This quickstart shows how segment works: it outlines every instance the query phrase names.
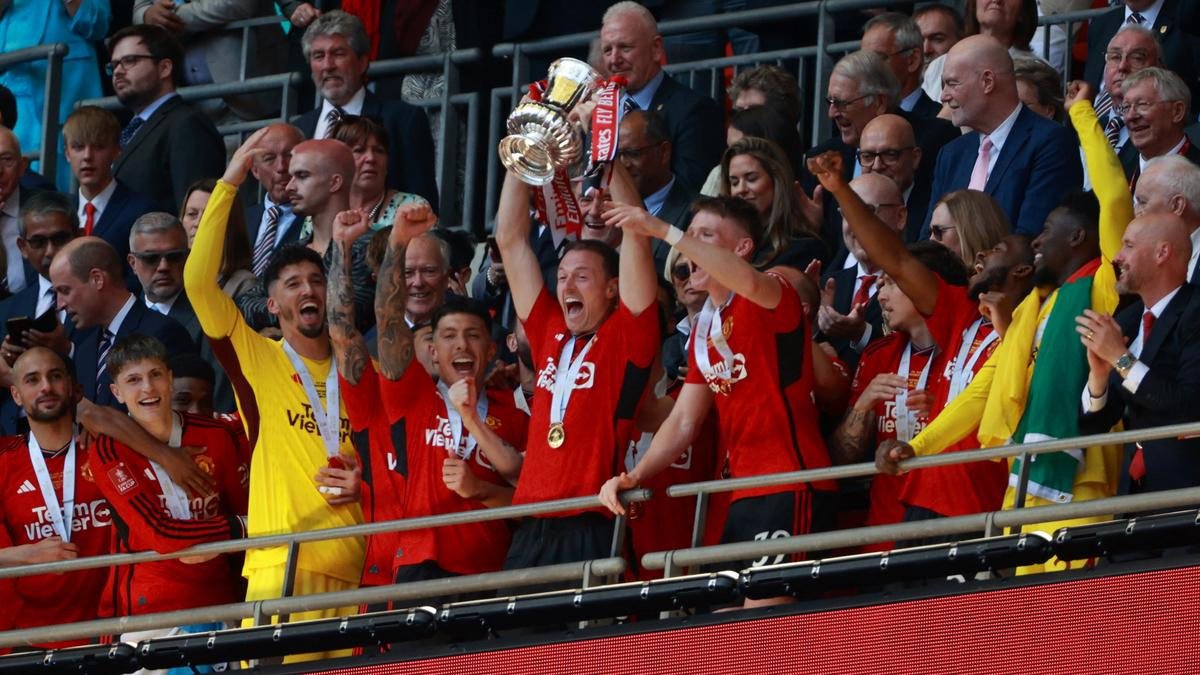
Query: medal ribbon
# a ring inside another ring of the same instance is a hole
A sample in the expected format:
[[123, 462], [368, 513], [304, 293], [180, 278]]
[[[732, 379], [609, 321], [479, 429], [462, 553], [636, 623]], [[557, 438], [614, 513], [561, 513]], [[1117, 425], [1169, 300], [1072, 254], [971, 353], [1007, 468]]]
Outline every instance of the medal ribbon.
[[550, 421], [552, 425], [562, 423], [573, 392], [574, 386], [585, 357], [595, 343], [597, 338], [593, 337], [568, 364], [568, 355], [572, 353], [577, 337], [573, 335], [564, 346], [557, 366], [550, 411]]
[[[439, 381], [437, 386], [445, 406], [451, 431], [452, 451], [463, 460], [469, 459], [477, 445], [477, 440], [469, 434], [465, 440], [465, 447], [463, 441], [463, 424], [462, 417], [450, 401], [449, 388], [443, 382]], [[488, 400], [484, 392], [479, 392], [476, 405], [476, 410], [480, 420], [485, 421], [487, 417], [488, 407]]]
[[[711, 299], [707, 299], [698, 318], [693, 338], [693, 351], [699, 368], [706, 381], [731, 379], [734, 355], [724, 335], [721, 309], [727, 307], [734, 296], [731, 294], [722, 307], [717, 307]], [[715, 368], [711, 365], [708, 345], [710, 341], [722, 358], [720, 369]]]
[[56, 494], [42, 450], [31, 429], [28, 438], [28, 452], [49, 518], [54, 531], [64, 542], [69, 541], [73, 526], [73, 512], [75, 497], [76, 473], [76, 441], [73, 433], [64, 462], [62, 487], [63, 497], [61, 505]]
[[[151, 466], [162, 491], [168, 510], [175, 519], [182, 520], [192, 520], [192, 515], [189, 498], [185, 490], [175, 483], [164, 468], [156, 462], [150, 460]], [[172, 448], [181, 448], [182, 429], [178, 414], [172, 412], [172, 428], [168, 442], [168, 446]]]
[[[905, 442], [911, 441], [915, 435], [914, 431], [913, 416], [907, 408], [908, 389], [907, 384], [910, 374], [910, 366], [912, 351], [912, 346], [910, 342], [906, 347], [901, 358], [897, 374], [905, 379], [906, 387], [895, 397], [895, 411], [897, 431], [896, 439]], [[931, 354], [920, 375], [915, 388], [919, 390], [925, 389], [929, 373], [935, 356]]]
[[985, 338], [974, 352], [969, 351], [984, 321], [981, 316], [972, 325], [966, 333], [959, 351], [953, 363], [953, 370], [951, 374], [949, 392], [947, 403], [954, 400], [970, 383], [973, 378], [974, 368], [982, 354], [986, 353], [988, 346], [1000, 338], [999, 332], [994, 331]]
[[331, 358], [328, 373], [325, 380], [326, 402], [328, 406], [322, 406], [314, 381], [298, 353], [284, 339], [283, 349], [301, 382], [308, 399], [321, 437], [324, 443], [328, 457], [337, 457], [340, 451], [340, 407], [338, 375], [335, 359]]

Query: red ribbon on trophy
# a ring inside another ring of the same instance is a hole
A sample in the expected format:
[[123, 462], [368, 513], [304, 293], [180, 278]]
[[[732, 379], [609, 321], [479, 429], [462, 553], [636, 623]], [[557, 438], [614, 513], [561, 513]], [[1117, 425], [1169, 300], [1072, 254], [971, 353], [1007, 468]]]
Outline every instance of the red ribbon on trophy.
[[[596, 93], [596, 105], [591, 114], [591, 145], [584, 180], [591, 183], [584, 191], [596, 189], [606, 190], [609, 178], [602, 165], [616, 159], [619, 124], [622, 116], [621, 93], [626, 83], [625, 78], [618, 76], [604, 81]], [[552, 182], [532, 191], [538, 220], [550, 226], [554, 244], [556, 248], [566, 239], [575, 239], [580, 235], [583, 222], [582, 212], [567, 167], [556, 169]], [[545, 80], [532, 83], [529, 88], [529, 98], [535, 101], [540, 100], [546, 85]]]

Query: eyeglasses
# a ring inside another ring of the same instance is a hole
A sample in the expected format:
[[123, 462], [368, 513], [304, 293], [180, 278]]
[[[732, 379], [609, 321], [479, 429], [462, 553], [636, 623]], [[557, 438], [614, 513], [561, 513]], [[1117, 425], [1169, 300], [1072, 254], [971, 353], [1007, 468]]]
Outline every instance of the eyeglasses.
[[686, 264], [681, 264], [673, 267], [671, 273], [674, 280], [680, 282], [686, 281], [690, 278], [691, 272], [690, 266]]
[[932, 239], [941, 240], [949, 231], [956, 230], [957, 226], [948, 226], [933, 225], [930, 227]]
[[639, 148], [618, 148], [617, 155], [619, 158], [631, 161], [635, 161], [641, 158], [644, 154], [652, 149], [659, 147], [662, 143], [660, 142], [643, 146]]
[[1169, 103], [1174, 101], [1139, 101], [1134, 103], [1124, 103], [1113, 108], [1123, 117], [1127, 117], [1130, 112], [1135, 112], [1139, 115], [1146, 115], [1152, 107], [1164, 103]]
[[56, 248], [60, 248], [64, 246], [74, 238], [74, 234], [69, 231], [62, 231], [49, 236], [35, 235], [24, 240], [27, 246], [35, 250], [42, 250], [49, 244], [53, 244]]
[[872, 94], [867, 94], [849, 100], [832, 97], [826, 97], [827, 104], [837, 110], [842, 111], [852, 104], [860, 100], [873, 96]]
[[135, 65], [139, 61], [144, 59], [161, 60], [149, 54], [130, 54], [105, 64], [105, 71], [107, 75], [111, 77], [118, 68], [127, 70]]
[[187, 258], [189, 254], [189, 249], [177, 249], [168, 251], [154, 252], [131, 252], [133, 256], [143, 263], [156, 268], [164, 258], [171, 265], [177, 265], [183, 263]]
[[873, 164], [877, 158], [882, 160], [884, 165], [892, 165], [896, 163], [904, 153], [914, 148], [914, 146], [908, 146], [903, 148], [875, 151], [857, 150], [856, 155], [861, 165], [865, 167]]
[[1131, 67], [1139, 69], [1146, 67], [1150, 62], [1149, 51], [1142, 49], [1136, 49], [1126, 52], [1116, 49], [1105, 52], [1105, 62], [1119, 65], [1123, 61], [1127, 61]]

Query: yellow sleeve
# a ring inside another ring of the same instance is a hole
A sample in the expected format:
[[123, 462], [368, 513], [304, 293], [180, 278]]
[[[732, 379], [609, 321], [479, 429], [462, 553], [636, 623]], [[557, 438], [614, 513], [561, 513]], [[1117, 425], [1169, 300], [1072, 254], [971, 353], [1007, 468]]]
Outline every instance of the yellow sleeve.
[[232, 300], [220, 288], [217, 282], [221, 265], [229, 214], [237, 189], [224, 181], [218, 181], [202, 216], [184, 272], [184, 286], [202, 329], [207, 336], [214, 338], [230, 337], [241, 318], [241, 314]]
[[918, 456], [937, 454], [961, 440], [976, 429], [983, 415], [995, 373], [997, 348], [972, 379], [972, 383], [952, 401], [912, 440], [910, 444]]
[[1133, 204], [1124, 170], [1115, 151], [1109, 143], [1099, 123], [1096, 113], [1090, 103], [1080, 102], [1070, 107], [1069, 114], [1083, 150], [1092, 187], [1100, 205], [1100, 219], [1099, 226], [1101, 254], [1106, 263], [1112, 260], [1120, 249], [1124, 230], [1133, 217]]

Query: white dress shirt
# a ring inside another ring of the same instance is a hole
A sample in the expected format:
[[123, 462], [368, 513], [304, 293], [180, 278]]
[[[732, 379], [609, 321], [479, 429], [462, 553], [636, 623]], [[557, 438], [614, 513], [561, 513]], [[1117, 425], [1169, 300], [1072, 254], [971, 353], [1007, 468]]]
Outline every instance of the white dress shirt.
[[121, 325], [133, 307], [136, 297], [131, 292], [127, 299], [119, 311], [109, 323], [107, 327], [110, 332], [113, 336], [117, 335]]
[[147, 307], [167, 317], [174, 303], [179, 296], [179, 292], [177, 294], [166, 300], [158, 302], [152, 302], [148, 297], [144, 297], [144, 301]]
[[[322, 139], [327, 138], [329, 131], [327, 117], [328, 113], [336, 107], [327, 100], [323, 100], [313, 137], [315, 139]], [[360, 115], [365, 99], [366, 88], [364, 86], [357, 91], [345, 105], [341, 106], [342, 113], [350, 115]]]
[[980, 136], [979, 142], [981, 148], [985, 139], [991, 141], [992, 148], [989, 154], [988, 169], [987, 173], [989, 179], [1001, 153], [1005, 142], [1013, 127], [1017, 117], [1024, 106], [1018, 103], [1008, 117], [989, 134]]
[[19, 186], [9, 199], [4, 202], [3, 207], [0, 211], [0, 238], [3, 242], [7, 264], [7, 283], [9, 292], [14, 294], [24, 289], [27, 283], [24, 266], [25, 262], [17, 246], [17, 240], [20, 235], [19, 219], [20, 209], [21, 191]]
[[255, 241], [251, 243], [251, 250], [255, 249], [265, 234], [270, 208], [278, 206], [281, 210], [277, 222], [275, 240], [272, 244], [272, 248], [277, 248], [290, 228], [295, 222], [297, 218], [290, 205], [277, 205], [268, 196], [264, 195], [263, 202], [263, 211], [257, 232]]
[[[1139, 360], [1134, 362], [1121, 385], [1131, 393], [1136, 394], [1141, 382], [1149, 371], [1149, 366]], [[1093, 397], [1085, 383], [1082, 399], [1084, 412], [1094, 412], [1103, 408], [1107, 401], [1107, 388], [1099, 397]], [[1166, 307], [1179, 291], [1181, 285], [1170, 292], [1148, 309], [1157, 321]], [[1140, 315], [1138, 333], [1129, 345], [1128, 352], [1136, 358], [1140, 357], [1144, 344], [1143, 326]]]
[[[109, 184], [94, 197], [89, 201], [95, 208], [94, 217], [94, 225], [98, 224], [106, 207], [115, 191], [116, 183], [115, 178], [110, 180]], [[89, 202], [80, 191], [79, 196], [77, 214], [81, 229], [87, 221], [85, 206]]]

